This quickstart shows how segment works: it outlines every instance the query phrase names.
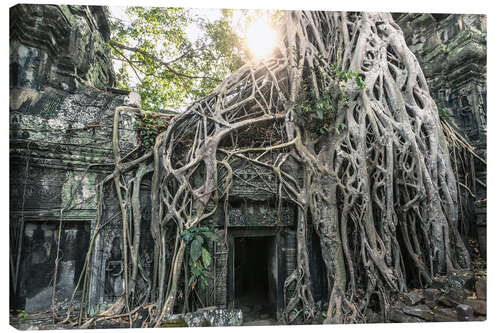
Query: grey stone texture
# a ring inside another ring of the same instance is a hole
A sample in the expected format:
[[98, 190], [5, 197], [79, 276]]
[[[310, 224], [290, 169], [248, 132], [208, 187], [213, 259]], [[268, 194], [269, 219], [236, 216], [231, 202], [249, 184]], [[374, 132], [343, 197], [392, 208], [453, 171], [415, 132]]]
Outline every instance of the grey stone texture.
[[65, 91], [75, 91], [80, 85], [87, 84], [103, 90], [114, 85], [114, 76], [106, 44], [110, 36], [110, 30], [104, 7], [98, 6], [18, 5], [10, 8], [10, 85], [42, 90], [48, 86]]
[[[114, 83], [114, 75], [106, 43], [109, 38], [109, 28], [104, 7], [52, 5], [18, 5], [10, 8], [10, 167], [11, 305], [29, 311], [47, 310], [51, 304], [53, 274], [57, 250], [59, 222], [62, 221], [60, 260], [57, 278], [56, 303], [69, 299], [79, 278], [96, 215], [96, 184], [114, 169], [111, 147], [112, 125], [116, 106], [129, 106], [121, 112], [119, 131], [121, 152], [126, 154], [139, 143], [134, 126], [139, 113], [136, 96], [127, 96], [128, 92], [107, 91]], [[94, 265], [105, 259], [112, 247], [101, 240], [98, 254], [94, 259]], [[109, 234], [117, 231], [105, 230]]]
[[209, 308], [205, 309], [201, 309], [195, 312], [191, 312], [184, 314], [178, 314], [168, 315], [162, 319], [162, 323], [161, 327], [213, 327], [236, 326], [241, 326], [243, 323], [243, 314], [241, 310], [232, 310], [213, 308]]

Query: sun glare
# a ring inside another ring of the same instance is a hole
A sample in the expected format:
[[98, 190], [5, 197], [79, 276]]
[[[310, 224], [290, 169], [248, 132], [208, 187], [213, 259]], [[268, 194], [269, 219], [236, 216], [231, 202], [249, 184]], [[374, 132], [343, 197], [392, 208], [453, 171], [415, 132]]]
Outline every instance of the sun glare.
[[261, 59], [270, 56], [276, 45], [277, 41], [277, 34], [275, 30], [271, 27], [269, 20], [264, 17], [260, 17], [254, 21], [249, 24], [246, 34], [246, 39], [247, 45], [253, 55], [257, 59]]

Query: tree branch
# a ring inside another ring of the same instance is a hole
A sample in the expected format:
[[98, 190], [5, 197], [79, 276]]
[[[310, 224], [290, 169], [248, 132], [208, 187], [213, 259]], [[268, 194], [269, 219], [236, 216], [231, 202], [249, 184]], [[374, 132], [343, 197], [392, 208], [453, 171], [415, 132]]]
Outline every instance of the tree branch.
[[133, 52], [139, 53], [148, 58], [165, 67], [167, 71], [177, 76], [192, 79], [207, 79], [212, 80], [217, 82], [221, 82], [222, 80], [214, 77], [208, 76], [194, 76], [179, 72], [171, 67], [171, 64], [181, 59], [188, 54], [184, 54], [177, 58], [171, 61], [167, 62], [162, 60], [156, 56], [147, 52], [136, 47], [132, 47], [118, 43], [113, 41], [109, 41], [109, 43], [114, 49], [118, 48], [126, 50]]

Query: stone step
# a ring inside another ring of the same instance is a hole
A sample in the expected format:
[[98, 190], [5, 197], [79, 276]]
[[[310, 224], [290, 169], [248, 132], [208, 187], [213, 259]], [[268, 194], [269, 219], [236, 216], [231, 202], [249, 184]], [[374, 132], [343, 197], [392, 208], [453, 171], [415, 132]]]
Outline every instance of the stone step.
[[266, 319], [268, 320], [258, 320], [245, 322], [241, 325], [244, 326], [268, 326], [277, 325], [277, 324], [276, 320], [270, 319]]

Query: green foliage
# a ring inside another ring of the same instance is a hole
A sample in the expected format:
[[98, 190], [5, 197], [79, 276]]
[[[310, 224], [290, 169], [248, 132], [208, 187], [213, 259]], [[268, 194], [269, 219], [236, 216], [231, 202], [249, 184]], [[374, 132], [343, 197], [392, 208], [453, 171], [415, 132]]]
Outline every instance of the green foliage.
[[443, 119], [448, 118], [449, 116], [448, 111], [447, 113], [447, 108], [443, 106], [439, 105], [438, 108], [439, 117]]
[[328, 134], [332, 130], [331, 125], [334, 121], [337, 109], [335, 97], [327, 91], [317, 100], [311, 97], [307, 92], [303, 91], [298, 106], [297, 114], [299, 115], [299, 120], [302, 126], [311, 132], [319, 136]]
[[349, 70], [348, 72], [341, 71], [340, 72], [338, 68], [335, 72], [337, 77], [341, 80], [345, 82], [347, 82], [350, 80], [355, 80], [355, 81], [359, 88], [364, 88], [366, 85], [362, 77], [359, 73], [355, 72]]
[[215, 228], [206, 226], [199, 227], [192, 227], [181, 232], [180, 237], [190, 246], [188, 263], [190, 268], [191, 274], [188, 284], [194, 287], [198, 280], [204, 288], [207, 286], [207, 282], [208, 274], [212, 259], [211, 255], [207, 248], [209, 241], [217, 241], [217, 237], [215, 233]]
[[[342, 93], [336, 84], [340, 81], [346, 82], [354, 81], [360, 90], [367, 86], [361, 74], [351, 71], [343, 71], [338, 63], [333, 63], [330, 68], [329, 75], [331, 79], [329, 84], [324, 90], [319, 98], [314, 96], [307, 80], [304, 81], [302, 87], [298, 100], [297, 107], [298, 105], [297, 113], [299, 117], [299, 122], [302, 127], [318, 136], [323, 136], [327, 135], [333, 131], [337, 134], [346, 129], [346, 124], [335, 122], [335, 118], [339, 109], [346, 106], [347, 99]], [[316, 67], [313, 70], [317, 77], [322, 77], [321, 73]]]
[[24, 309], [10, 309], [10, 312], [14, 315], [15, 315], [19, 318], [23, 319], [27, 319], [29, 315], [28, 314]]
[[[366, 84], [361, 74], [350, 70], [346, 72], [342, 70], [341, 63], [342, 59], [340, 57], [337, 62], [335, 62], [330, 65], [330, 74], [334, 80], [337, 79], [347, 82], [351, 80], [355, 80], [355, 82], [361, 90], [366, 86]], [[321, 55], [317, 56], [320, 60], [325, 61], [323, 57]]]
[[[231, 11], [225, 11], [220, 19], [210, 22], [197, 16], [194, 10], [179, 8], [139, 7], [129, 7], [125, 10], [131, 22], [110, 18], [112, 33], [110, 43], [112, 57], [120, 62], [120, 67], [116, 70], [117, 84], [120, 89], [136, 89], [141, 96], [141, 106], [144, 110], [155, 111], [159, 109], [174, 109], [203, 96], [214, 89], [224, 77], [243, 65], [238, 36], [230, 28]], [[197, 29], [201, 33], [195, 38], [187, 34], [188, 29]]]
[[139, 134], [140, 139], [144, 148], [148, 149], [153, 147], [155, 143], [156, 138], [158, 134], [166, 129], [167, 125], [164, 121], [158, 119], [154, 119], [150, 114], [145, 113], [140, 121], [136, 122]]

